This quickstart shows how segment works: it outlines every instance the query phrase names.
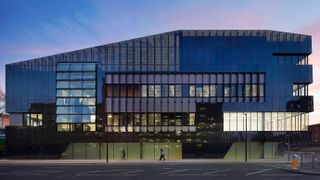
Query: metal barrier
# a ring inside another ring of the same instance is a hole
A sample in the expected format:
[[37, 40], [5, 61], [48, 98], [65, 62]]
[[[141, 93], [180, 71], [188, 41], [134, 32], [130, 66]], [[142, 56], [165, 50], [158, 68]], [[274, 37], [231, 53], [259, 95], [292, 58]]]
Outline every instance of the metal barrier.
[[294, 159], [297, 159], [299, 163], [299, 168], [305, 168], [303, 169], [309, 168], [313, 169], [318, 168], [320, 169], [320, 153], [318, 152], [306, 152], [296, 151], [292, 151], [290, 152], [286, 151], [282, 153], [284, 154], [278, 156], [278, 159], [290, 162]]

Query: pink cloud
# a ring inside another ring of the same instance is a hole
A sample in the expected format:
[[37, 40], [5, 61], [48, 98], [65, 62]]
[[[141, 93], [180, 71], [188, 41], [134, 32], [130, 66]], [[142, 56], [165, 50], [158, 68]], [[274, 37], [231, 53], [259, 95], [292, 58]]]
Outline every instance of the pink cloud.
[[320, 22], [312, 24], [302, 27], [299, 31], [305, 34], [308, 34], [312, 36], [312, 44], [313, 52], [309, 57], [309, 63], [313, 65], [313, 74], [314, 80], [313, 84], [310, 85], [310, 90], [309, 88], [310, 94], [315, 94], [320, 91]]

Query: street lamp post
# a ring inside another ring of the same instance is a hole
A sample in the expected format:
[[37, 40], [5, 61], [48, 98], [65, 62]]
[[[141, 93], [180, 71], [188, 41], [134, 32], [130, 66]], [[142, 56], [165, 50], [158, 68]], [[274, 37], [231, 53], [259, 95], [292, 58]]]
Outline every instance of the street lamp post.
[[245, 162], [247, 162], [247, 141], [248, 137], [247, 124], [247, 113], [242, 114], [245, 116]]
[[105, 129], [104, 130], [106, 134], [106, 147], [105, 145], [106, 148], [105, 153], [106, 151], [105, 157], [106, 155], [106, 162], [107, 164], [109, 160], [108, 153], [109, 155], [108, 150], [109, 137], [108, 134], [109, 134], [108, 131], [109, 133], [108, 128], [108, 124], [106, 120], [105, 125]]

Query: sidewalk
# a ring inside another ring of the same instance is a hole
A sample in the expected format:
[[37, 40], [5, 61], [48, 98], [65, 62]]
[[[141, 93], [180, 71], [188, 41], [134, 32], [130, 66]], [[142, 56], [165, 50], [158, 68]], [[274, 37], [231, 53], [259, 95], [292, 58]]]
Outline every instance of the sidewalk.
[[285, 171], [290, 172], [304, 174], [316, 175], [320, 175], [320, 168], [300, 168], [300, 166], [297, 170], [291, 169], [291, 166], [289, 162], [285, 162], [285, 163], [278, 164], [272, 167], [275, 167]]
[[[234, 160], [214, 159], [184, 159], [180, 160], [169, 160], [165, 161], [151, 160], [109, 160], [108, 164], [156, 164], [160, 163], [163, 164], [167, 163], [170, 164], [175, 163], [173, 164], [196, 163], [245, 163], [243, 160]], [[79, 164], [107, 164], [105, 159], [103, 160], [63, 160], [41, 159], [35, 159], [29, 160], [31, 159], [19, 160], [4, 159], [0, 160], [0, 165], [3, 165], [8, 164], [6, 165], [15, 164], [57, 164], [55, 165], [62, 164], [68, 164], [72, 165]], [[284, 163], [283, 161], [275, 160], [250, 160], [246, 163], [272, 163], [272, 164], [277, 163]]]

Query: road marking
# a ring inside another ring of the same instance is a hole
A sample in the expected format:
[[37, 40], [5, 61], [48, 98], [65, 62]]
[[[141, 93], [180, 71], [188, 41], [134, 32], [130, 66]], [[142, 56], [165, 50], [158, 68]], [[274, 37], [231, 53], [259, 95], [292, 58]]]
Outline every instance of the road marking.
[[200, 174], [204, 176], [207, 175], [217, 174], [225, 172], [229, 172], [230, 170], [231, 169], [227, 169], [223, 170], [220, 170], [207, 172]]
[[304, 176], [301, 174], [260, 174], [263, 176]]
[[172, 171], [159, 173], [159, 175], [167, 175], [177, 173], [179, 173], [192, 170], [202, 170], [200, 169], [181, 169], [183, 170], [179, 169], [181, 170], [174, 170]]
[[51, 170], [53, 171], [47, 170], [32, 170], [34, 171], [30, 170], [32, 171], [13, 171], [2, 173], [0, 173], [0, 175], [15, 176], [48, 176], [50, 174], [62, 172], [64, 171], [57, 171]]
[[76, 176], [137, 176], [137, 173], [143, 172], [146, 170], [142, 169], [131, 169], [133, 170], [127, 169], [114, 169], [116, 170], [99, 171], [90, 171], [77, 173]]
[[261, 170], [249, 173], [245, 174], [245, 176], [249, 176], [263, 173], [269, 171], [273, 170], [271, 169], [265, 169]]
[[[168, 176], [204, 176], [201, 174], [168, 174]], [[208, 176], [225, 176], [228, 174], [208, 174], [210, 175], [205, 175]]]

